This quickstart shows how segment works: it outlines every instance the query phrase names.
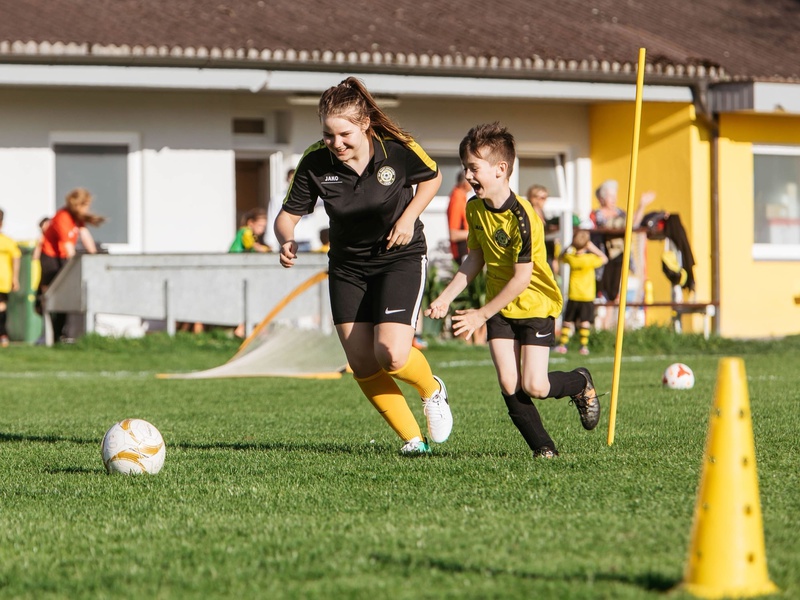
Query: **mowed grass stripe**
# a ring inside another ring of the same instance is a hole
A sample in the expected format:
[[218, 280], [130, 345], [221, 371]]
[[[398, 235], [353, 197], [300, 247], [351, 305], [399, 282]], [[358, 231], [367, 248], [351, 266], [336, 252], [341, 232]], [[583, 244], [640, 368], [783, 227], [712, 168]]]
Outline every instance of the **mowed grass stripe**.
[[[796, 459], [800, 443], [797, 403], [799, 345], [796, 341], [743, 344], [645, 331], [625, 339], [640, 360], [623, 361], [615, 445], [606, 446], [608, 396], [603, 397], [603, 417], [597, 431], [585, 432], [565, 399], [536, 402], [562, 454], [557, 461], [534, 461], [507, 416], [486, 348], [433, 343], [427, 353], [435, 371], [444, 371], [456, 420], [453, 437], [427, 458], [398, 457], [399, 441], [361, 394], [352, 378], [330, 381], [271, 379], [203, 381], [163, 381], [140, 376], [104, 377], [96, 373], [146, 373], [200, 369], [226, 361], [237, 344], [207, 336], [147, 339], [139, 341], [88, 339], [70, 348], [14, 348], [3, 354], [2, 373], [69, 371], [69, 364], [90, 375], [73, 378], [3, 378], [0, 397], [0, 598], [113, 598], [132, 593], [155, 598], [659, 598], [682, 579], [719, 355], [743, 354], [747, 367], [770, 576], [786, 598], [800, 597], [800, 545], [795, 534], [800, 507]], [[127, 417], [146, 418], [160, 429], [168, 445], [164, 470], [156, 477], [107, 476], [100, 460], [100, 439], [110, 424]], [[698, 378], [694, 389], [683, 392], [664, 391], [660, 383], [665, 357], [689, 363]], [[613, 350], [600, 335], [589, 364], [600, 392], [610, 390]], [[569, 354], [555, 369], [569, 369], [589, 361]], [[413, 390], [403, 387], [421, 424], [424, 420]]]

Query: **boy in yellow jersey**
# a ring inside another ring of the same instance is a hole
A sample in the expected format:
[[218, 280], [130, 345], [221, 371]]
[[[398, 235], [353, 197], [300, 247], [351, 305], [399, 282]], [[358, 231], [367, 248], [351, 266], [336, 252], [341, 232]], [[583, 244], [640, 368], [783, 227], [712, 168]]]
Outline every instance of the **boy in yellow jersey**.
[[531, 398], [570, 397], [578, 410], [583, 427], [589, 431], [599, 423], [600, 407], [589, 370], [582, 367], [569, 372], [548, 372], [549, 350], [554, 345], [555, 319], [562, 309], [562, 296], [546, 260], [543, 224], [528, 201], [511, 191], [509, 180], [515, 159], [515, 140], [506, 128], [495, 123], [473, 127], [460, 144], [459, 151], [466, 177], [476, 194], [467, 204], [468, 240], [469, 253], [450, 283], [425, 311], [425, 315], [434, 318], [444, 318], [452, 301], [486, 265], [487, 269], [486, 305], [476, 309], [457, 310], [453, 318], [455, 335], [466, 334], [467, 339], [486, 322], [490, 350], [509, 415], [536, 457], [552, 458], [558, 455], [555, 444], [545, 429]]
[[575, 331], [575, 326], [579, 327], [580, 355], [589, 355], [588, 343], [591, 324], [594, 319], [594, 300], [596, 296], [596, 281], [595, 270], [608, 263], [608, 256], [590, 241], [590, 233], [586, 230], [579, 230], [574, 234], [572, 244], [562, 252], [559, 260], [570, 267], [568, 299], [564, 315], [560, 343], [553, 351], [566, 355], [568, 342]]

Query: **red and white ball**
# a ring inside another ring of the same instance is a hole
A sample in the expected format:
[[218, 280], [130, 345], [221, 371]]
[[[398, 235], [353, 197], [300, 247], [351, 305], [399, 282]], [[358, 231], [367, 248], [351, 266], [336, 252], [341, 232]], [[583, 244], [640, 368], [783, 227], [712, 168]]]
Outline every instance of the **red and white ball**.
[[670, 389], [681, 390], [691, 389], [695, 383], [695, 377], [691, 368], [682, 363], [674, 363], [667, 367], [662, 377], [662, 382], [663, 386]]
[[165, 444], [162, 436], [158, 429], [148, 422], [141, 419], [126, 419], [115, 424], [106, 432], [101, 445], [103, 463], [108, 473], [139, 474], [145, 473], [154, 474], [159, 472], [163, 466], [165, 458]]

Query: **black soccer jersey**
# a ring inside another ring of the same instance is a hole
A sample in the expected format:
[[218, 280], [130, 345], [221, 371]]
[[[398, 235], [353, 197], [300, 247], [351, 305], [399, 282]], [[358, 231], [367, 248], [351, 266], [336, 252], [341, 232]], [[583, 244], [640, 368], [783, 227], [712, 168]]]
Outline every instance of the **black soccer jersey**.
[[412, 185], [435, 178], [439, 169], [436, 164], [413, 140], [408, 147], [393, 139], [382, 139], [375, 137], [374, 141], [374, 155], [361, 175], [334, 157], [321, 140], [306, 150], [298, 165], [283, 205], [285, 211], [296, 216], [312, 213], [318, 197], [322, 199], [330, 221], [330, 258], [341, 260], [371, 258], [379, 260], [414, 254], [425, 254], [427, 250], [422, 223], [417, 220], [413, 237], [409, 244], [386, 251], [387, 237], [393, 226], [413, 198]]

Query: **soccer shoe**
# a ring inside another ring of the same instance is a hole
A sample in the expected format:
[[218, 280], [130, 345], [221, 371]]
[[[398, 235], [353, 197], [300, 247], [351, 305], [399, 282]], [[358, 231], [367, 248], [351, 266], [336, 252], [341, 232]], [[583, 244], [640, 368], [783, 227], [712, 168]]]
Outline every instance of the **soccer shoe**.
[[582, 425], [586, 430], [591, 430], [595, 428], [599, 422], [600, 416], [600, 405], [591, 375], [587, 369], [583, 367], [579, 367], [575, 371], [581, 374], [586, 380], [586, 384], [582, 392], [571, 397], [570, 403], [575, 405], [578, 411]]
[[4, 348], [9, 346], [10, 345], [9, 338], [6, 336], [0, 336], [0, 347]]
[[558, 345], [554, 347], [554, 352], [558, 354], [567, 354], [568, 350], [567, 346], [563, 344]]
[[427, 421], [429, 434], [431, 440], [437, 443], [442, 443], [447, 440], [451, 432], [453, 424], [453, 418], [449, 405], [447, 391], [444, 382], [438, 377], [434, 375], [434, 379], [440, 384], [440, 389], [429, 398], [422, 398], [424, 411]]
[[425, 440], [418, 437], [414, 437], [403, 445], [400, 450], [400, 454], [405, 455], [425, 455], [431, 453], [430, 446]]
[[559, 456], [559, 452], [546, 446], [533, 451], [533, 458], [542, 458], [551, 459]]
[[580, 351], [579, 349], [579, 354], [583, 356], [586, 356], [590, 354], [590, 352], [587, 346], [581, 346]]

